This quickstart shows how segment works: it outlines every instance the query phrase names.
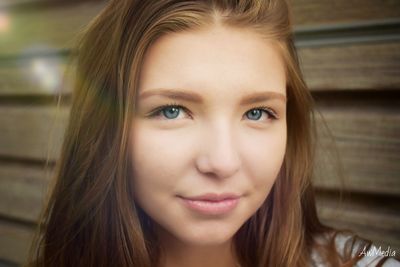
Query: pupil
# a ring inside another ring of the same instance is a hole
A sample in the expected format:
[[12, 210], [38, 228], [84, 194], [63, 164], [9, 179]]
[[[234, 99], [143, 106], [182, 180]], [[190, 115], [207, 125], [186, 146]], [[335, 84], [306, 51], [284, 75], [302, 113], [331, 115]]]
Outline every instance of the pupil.
[[178, 115], [177, 112], [178, 114], [178, 109], [174, 107], [170, 107], [171, 108], [167, 108], [165, 111], [164, 109], [164, 115], [169, 118], [173, 118], [177, 116]]
[[254, 110], [250, 111], [250, 114], [252, 118], [258, 120], [260, 118], [261, 114], [260, 110]]

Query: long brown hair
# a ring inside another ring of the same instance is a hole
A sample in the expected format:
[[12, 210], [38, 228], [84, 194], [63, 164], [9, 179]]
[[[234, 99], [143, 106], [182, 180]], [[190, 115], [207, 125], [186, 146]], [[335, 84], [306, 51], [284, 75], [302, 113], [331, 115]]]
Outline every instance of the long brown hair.
[[[173, 32], [188, 31], [211, 26], [217, 23], [230, 27], [250, 28], [277, 44], [286, 64], [287, 84], [287, 149], [280, 173], [270, 193], [262, 206], [239, 230], [234, 237], [235, 250], [242, 266], [310, 266], [312, 250], [315, 246], [315, 236], [333, 231], [318, 221], [311, 179], [313, 171], [315, 129], [312, 98], [302, 77], [293, 39], [291, 16], [287, 1], [281, 0], [202, 0], [190, 1], [168, 0], [149, 1], [131, 0], [111, 0], [104, 9], [88, 26], [77, 48], [76, 77], [69, 120], [55, 174], [55, 185], [40, 223], [40, 231], [34, 244], [31, 262], [32, 266], [135, 266], [146, 267], [157, 266], [160, 252], [156, 237], [151, 230], [151, 219], [135, 204], [132, 192], [129, 145], [129, 131], [135, 108], [139, 74], [145, 53], [149, 46], [162, 35]], [[333, 247], [324, 246], [321, 251], [333, 252]], [[332, 264], [339, 262], [331, 256]]]

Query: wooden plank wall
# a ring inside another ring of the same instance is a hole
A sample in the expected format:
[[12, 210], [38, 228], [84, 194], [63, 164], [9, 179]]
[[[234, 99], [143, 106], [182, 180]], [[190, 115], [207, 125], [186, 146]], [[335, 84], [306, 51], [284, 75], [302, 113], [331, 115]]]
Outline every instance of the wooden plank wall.
[[[351, 229], [379, 244], [388, 245], [400, 252], [400, 214], [399, 210], [400, 186], [400, 1], [359, 0], [291, 0], [294, 13], [296, 40], [303, 71], [317, 104], [318, 129], [321, 135], [315, 181], [317, 192], [319, 213], [323, 221], [329, 225]], [[68, 53], [77, 33], [104, 5], [104, 1], [79, 1], [7, 0], [0, 3], [0, 266], [14, 266], [24, 262], [49, 181], [49, 173], [57, 157], [69, 109], [68, 103], [57, 108], [55, 98], [59, 92]], [[342, 200], [338, 190], [343, 186], [345, 194]], [[68, 88], [62, 95], [68, 99], [71, 92]], [[49, 157], [49, 167], [45, 169]]]

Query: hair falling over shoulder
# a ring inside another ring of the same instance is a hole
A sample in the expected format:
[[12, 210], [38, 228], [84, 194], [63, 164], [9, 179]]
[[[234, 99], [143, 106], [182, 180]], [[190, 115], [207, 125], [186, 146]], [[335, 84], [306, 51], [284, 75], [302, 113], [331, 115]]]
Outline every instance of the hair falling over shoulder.
[[[65, 133], [61, 152], [53, 178], [55, 184], [39, 224], [38, 233], [32, 247], [28, 266], [75, 266], [122, 266], [154, 267], [158, 265], [160, 249], [157, 244], [157, 238], [152, 231], [151, 221], [135, 203], [132, 192], [128, 147], [129, 126], [134, 112], [139, 71], [147, 48], [159, 37], [169, 33], [199, 29], [217, 24], [251, 29], [276, 42], [286, 63], [287, 85], [287, 147], [284, 162], [277, 180], [263, 205], [240, 229], [234, 237], [236, 251], [242, 267], [312, 266], [311, 252], [316, 249], [333, 266], [350, 259], [341, 259], [333, 243], [335, 230], [321, 224], [317, 216], [311, 179], [313, 170], [315, 135], [315, 126], [313, 114], [313, 101], [301, 73], [292, 34], [292, 19], [288, 3], [283, 0], [202, 0], [191, 1], [169, 0], [148, 1], [130, 0], [110, 0], [100, 14], [89, 24], [76, 48], [76, 74], [69, 120]], [[318, 247], [315, 240], [316, 236], [325, 236], [330, 243]]]

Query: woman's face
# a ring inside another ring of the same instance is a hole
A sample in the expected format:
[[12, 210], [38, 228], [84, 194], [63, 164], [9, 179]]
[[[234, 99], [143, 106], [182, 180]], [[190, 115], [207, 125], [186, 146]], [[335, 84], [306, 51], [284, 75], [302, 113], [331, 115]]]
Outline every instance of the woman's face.
[[205, 30], [168, 34], [157, 40], [148, 50], [141, 73], [136, 115], [132, 127], [131, 143], [135, 201], [157, 224], [158, 230], [168, 238], [190, 245], [214, 245], [229, 242], [238, 229], [253, 215], [266, 199], [282, 165], [286, 144], [286, 84], [283, 61], [273, 43], [248, 30], [216, 26]]

